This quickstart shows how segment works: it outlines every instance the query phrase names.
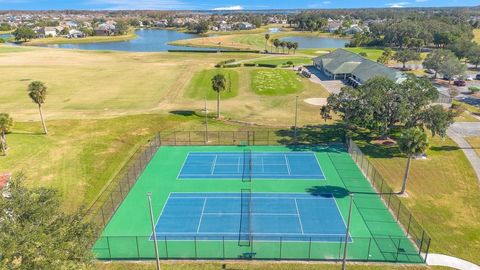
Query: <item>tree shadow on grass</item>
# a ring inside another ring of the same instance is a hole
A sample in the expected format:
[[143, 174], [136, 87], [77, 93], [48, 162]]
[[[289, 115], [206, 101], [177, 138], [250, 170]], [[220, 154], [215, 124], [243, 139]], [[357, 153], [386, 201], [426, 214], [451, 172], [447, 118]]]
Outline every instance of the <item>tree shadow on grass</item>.
[[343, 198], [349, 196], [350, 192], [350, 191], [342, 187], [326, 185], [327, 186], [315, 186], [307, 188], [306, 191], [307, 192], [314, 196], [316, 196], [328, 198], [332, 198], [332, 196], [336, 198]]
[[171, 114], [183, 116], [188, 116], [186, 117], [197, 115], [195, 111], [189, 110], [176, 110], [168, 112]]
[[453, 151], [460, 150], [461, 148], [457, 146], [433, 146], [429, 148], [431, 149], [429, 150], [434, 151], [438, 151], [436, 152], [445, 151]]

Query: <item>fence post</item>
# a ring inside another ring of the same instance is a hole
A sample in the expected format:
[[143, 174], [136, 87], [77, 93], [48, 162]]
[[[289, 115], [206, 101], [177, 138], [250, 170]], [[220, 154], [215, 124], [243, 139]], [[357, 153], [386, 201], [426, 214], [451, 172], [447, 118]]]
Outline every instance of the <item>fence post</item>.
[[140, 253], [139, 249], [138, 236], [135, 237], [136, 241], [137, 253], [137, 258], [140, 259]]
[[371, 245], [372, 238], [370, 236], [369, 241], [369, 243], [368, 247], [367, 256], [366, 260], [368, 261], [370, 257], [370, 253]]
[[409, 231], [412, 217], [412, 214], [410, 214], [407, 228], [407, 237], [409, 235]]
[[423, 245], [425, 231], [422, 230], [422, 234], [421, 241], [419, 248], [419, 254], [420, 256], [421, 252]]
[[223, 254], [222, 252], [223, 256], [223, 259], [225, 259], [225, 236], [222, 236], [222, 244]]
[[178, 145], [177, 144], [176, 131], [172, 132], [174, 133], [174, 145]]
[[107, 241], [107, 245], [109, 253], [109, 258], [112, 259], [111, 249], [109, 241], [109, 236], [106, 237]]
[[191, 145], [191, 131], [188, 132], [189, 136], [188, 134], [189, 140], [189, 145]]
[[280, 261], [282, 258], [282, 237], [280, 237], [280, 244], [279, 249], [280, 247], [279, 252], [280, 252], [279, 257]]
[[308, 259], [311, 260], [311, 251], [312, 241], [312, 237], [310, 237], [309, 246]]
[[399, 204], [397, 214], [397, 223], [399, 220], [400, 216], [400, 212], [402, 205], [401, 201], [399, 199]]
[[194, 244], [195, 256], [196, 260], [198, 258], [197, 249], [197, 238], [198, 237], [194, 236]]
[[168, 251], [167, 242], [168, 244], [167, 240], [167, 236], [165, 234], [164, 238], [165, 244], [165, 249], [166, 259], [168, 259], [169, 258], [168, 253]]
[[[431, 243], [431, 239], [429, 237], [426, 250], [424, 260], [425, 263], [427, 261], [427, 257], [429, 253], [430, 243]], [[421, 254], [421, 249], [420, 252]]]

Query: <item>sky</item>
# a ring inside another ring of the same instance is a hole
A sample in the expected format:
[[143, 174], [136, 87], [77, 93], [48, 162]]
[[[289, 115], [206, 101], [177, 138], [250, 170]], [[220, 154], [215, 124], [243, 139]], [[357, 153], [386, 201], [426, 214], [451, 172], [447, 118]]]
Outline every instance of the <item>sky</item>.
[[121, 10], [144, 9], [169, 10], [213, 10], [217, 9], [224, 10], [280, 9], [321, 9], [344, 8], [355, 8], [372, 7], [379, 8], [392, 7], [396, 8], [409, 7], [429, 7], [452, 6], [474, 6], [480, 4], [479, 0], [340, 0], [297, 0], [293, 1], [263, 0], [159, 0], [0, 0], [0, 10], [53, 10], [70, 9], [93, 10]]

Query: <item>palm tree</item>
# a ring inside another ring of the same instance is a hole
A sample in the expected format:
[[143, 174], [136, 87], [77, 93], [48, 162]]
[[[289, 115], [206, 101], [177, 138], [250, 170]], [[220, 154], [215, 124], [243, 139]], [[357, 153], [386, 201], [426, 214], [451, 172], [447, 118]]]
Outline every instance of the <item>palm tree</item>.
[[31, 83], [30, 83], [28, 87], [28, 94], [32, 101], [38, 105], [40, 115], [43, 128], [45, 134], [48, 134], [47, 127], [46, 127], [43, 115], [42, 109], [42, 105], [45, 101], [47, 93], [47, 88], [45, 84], [39, 81], [35, 81]]
[[326, 123], [328, 121], [326, 120], [332, 119], [331, 115], [330, 114], [330, 109], [327, 105], [323, 105], [320, 110], [320, 114], [322, 118]]
[[266, 33], [268, 34], [265, 34], [265, 50], [267, 53], [267, 44], [270, 38], [270, 34]]
[[406, 187], [407, 182], [411, 164], [411, 159], [416, 155], [423, 153], [427, 149], [428, 145], [428, 139], [426, 133], [422, 130], [418, 128], [411, 128], [402, 132], [401, 136], [398, 142], [399, 147], [401, 152], [407, 155], [408, 159], [404, 177], [401, 191], [398, 193], [401, 195], [405, 193]]
[[216, 74], [211, 80], [212, 84], [212, 88], [217, 94], [217, 119], [220, 119], [220, 93], [226, 89], [227, 84], [225, 76], [222, 74]]
[[292, 42], [287, 42], [286, 45], [288, 50], [288, 54], [290, 54], [290, 50], [293, 49], [293, 45], [294, 46]]
[[6, 133], [8, 133], [13, 125], [13, 119], [6, 113], [0, 113], [0, 143], [1, 149], [5, 156], [7, 154], [7, 150], [8, 148], [6, 138]]
[[294, 53], [293, 51], [294, 55], [296, 51], [299, 47], [299, 43], [298, 42], [294, 42], [293, 45]]
[[277, 53], [278, 51], [278, 47], [279, 47], [281, 42], [280, 41], [279, 39], [274, 39], [273, 44], [275, 46], [276, 50]]
[[280, 43], [280, 47], [282, 47], [283, 55], [285, 52], [286, 42], [282, 41]]

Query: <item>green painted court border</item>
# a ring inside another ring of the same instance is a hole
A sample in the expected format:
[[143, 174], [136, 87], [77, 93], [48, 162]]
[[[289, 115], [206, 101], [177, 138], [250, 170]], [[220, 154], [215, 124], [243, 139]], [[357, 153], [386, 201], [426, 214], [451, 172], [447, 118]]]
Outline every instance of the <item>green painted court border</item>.
[[[185, 149], [198, 149], [222, 151], [237, 151], [246, 147], [238, 146], [179, 146], [175, 147], [165, 146], [160, 148], [112, 219], [108, 224], [94, 248], [98, 258], [126, 259], [131, 258], [153, 258], [153, 246], [144, 243], [145, 236], [137, 236], [144, 232], [148, 232], [149, 222], [142, 222], [138, 225], [138, 219], [132, 218], [131, 214], [145, 221], [145, 213], [140, 213], [140, 209], [146, 209], [146, 199], [145, 195], [140, 196], [146, 188], [150, 190], [157, 188], [160, 194], [166, 188], [176, 190], [175, 181], [163, 180], [161, 187], [155, 182], [156, 176], [151, 174], [155, 171], [154, 165], [175, 167], [175, 161], [185, 153]], [[422, 262], [416, 250], [376, 194], [356, 196], [354, 213], [352, 221], [352, 232], [353, 238], [363, 243], [362, 245], [349, 245], [350, 259], [364, 261], [381, 261]], [[328, 173], [324, 171], [327, 178], [329, 174], [337, 178], [322, 184], [335, 184], [337, 188], [354, 187], [356, 192], [360, 190], [374, 193], [373, 189], [358, 169], [351, 158], [343, 147], [331, 147], [327, 148], [314, 146], [309, 149], [315, 149], [317, 156], [324, 170], [324, 163], [329, 165]], [[280, 242], [265, 248], [265, 243], [255, 243], [253, 250], [260, 254], [256, 259], [300, 259], [323, 260], [338, 260], [338, 254], [332, 250], [342, 250], [342, 244], [329, 245], [318, 245], [310, 242], [307, 253], [305, 245], [293, 247]], [[246, 249], [241, 249], [222, 245], [223, 253], [213, 252], [205, 253], [205, 243], [197, 242], [192, 245], [177, 246], [175, 242], [163, 241], [165, 252], [160, 257], [177, 258], [237, 258]], [[300, 189], [311, 188], [312, 180], [307, 183], [290, 183], [279, 189], [298, 192]], [[264, 192], [277, 192], [279, 187], [273, 187], [268, 183], [260, 183], [253, 181], [254, 190]], [[291, 148], [284, 146], [249, 146], [253, 150], [285, 151]], [[340, 206], [343, 217], [345, 215], [345, 197], [335, 199]], [[242, 183], [237, 183], [224, 189], [238, 191], [242, 187]], [[363, 217], [372, 214], [382, 217], [380, 221], [368, 220]], [[165, 162], [161, 161], [164, 155], [169, 155], [175, 157], [172, 162]], [[406, 249], [407, 253], [399, 253], [392, 249], [396, 245]], [[162, 199], [154, 197], [154, 212], [158, 206], [159, 201], [162, 206]], [[362, 250], [367, 251], [367, 238], [371, 254], [362, 254]], [[279, 249], [278, 255], [261, 249], [267, 249], [274, 250]], [[376, 208], [364, 208], [363, 203], [371, 206], [373, 201]], [[363, 224], [355, 225], [354, 219], [363, 220]], [[382, 230], [378, 229], [377, 222], [383, 222]], [[384, 230], [385, 224], [389, 224], [388, 230]], [[161, 177], [169, 178], [168, 172]], [[196, 185], [195, 190], [205, 187]], [[210, 246], [207, 250], [213, 250], [215, 246]], [[324, 188], [329, 185], [320, 185], [319, 188]], [[158, 245], [161, 251], [162, 240]], [[331, 166], [338, 163], [343, 166]], [[227, 184], [231, 185], [233, 181], [229, 180]], [[107, 246], [108, 254], [104, 251]], [[210, 187], [206, 192], [212, 191]], [[214, 180], [217, 185], [219, 180]], [[387, 232], [389, 237], [384, 237]]]

